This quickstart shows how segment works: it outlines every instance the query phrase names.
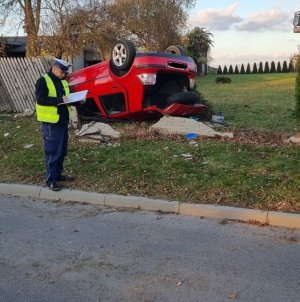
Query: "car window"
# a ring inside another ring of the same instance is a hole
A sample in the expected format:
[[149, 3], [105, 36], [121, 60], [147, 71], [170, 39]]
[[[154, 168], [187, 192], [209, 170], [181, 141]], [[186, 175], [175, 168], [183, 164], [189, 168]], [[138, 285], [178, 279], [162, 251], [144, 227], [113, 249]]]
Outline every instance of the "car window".
[[123, 93], [115, 93], [117, 94], [112, 94], [101, 96], [99, 96], [99, 99], [102, 104], [103, 107], [107, 113], [108, 114], [110, 115], [115, 114], [122, 112], [124, 112], [126, 109], [125, 102], [125, 98]]

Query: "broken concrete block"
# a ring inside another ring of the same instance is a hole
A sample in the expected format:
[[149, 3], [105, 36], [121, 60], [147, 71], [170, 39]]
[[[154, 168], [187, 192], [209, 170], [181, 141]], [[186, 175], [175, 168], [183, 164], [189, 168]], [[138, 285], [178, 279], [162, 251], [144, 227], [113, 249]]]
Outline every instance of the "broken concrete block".
[[300, 134], [298, 134], [296, 135], [291, 137], [286, 141], [288, 142], [298, 144], [300, 144]]
[[201, 122], [196, 121], [192, 119], [179, 117], [168, 116], [164, 116], [155, 124], [150, 127], [150, 129], [157, 131], [164, 134], [180, 134], [185, 135], [188, 133], [195, 133], [200, 136], [209, 137], [214, 137], [219, 136], [224, 137], [233, 138], [233, 133], [226, 133], [218, 132], [214, 130], [210, 127]]
[[104, 123], [98, 122], [92, 122], [88, 124], [84, 124], [80, 130], [75, 134], [80, 137], [93, 134], [99, 134], [102, 136], [107, 136], [115, 138], [117, 138], [121, 135], [120, 134], [119, 132], [114, 130], [110, 125]]

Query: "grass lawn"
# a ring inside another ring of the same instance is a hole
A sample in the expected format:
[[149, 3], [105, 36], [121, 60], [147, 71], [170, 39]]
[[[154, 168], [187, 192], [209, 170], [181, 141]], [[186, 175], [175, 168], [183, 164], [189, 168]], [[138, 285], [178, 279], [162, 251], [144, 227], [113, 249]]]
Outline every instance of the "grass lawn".
[[[299, 123], [293, 115], [294, 101], [293, 97], [295, 77], [291, 75], [247, 75], [231, 76], [232, 84], [218, 84], [214, 83], [215, 75], [198, 79], [198, 89], [212, 105], [215, 111], [222, 111], [229, 126], [238, 136], [233, 140], [209, 139], [199, 138], [196, 145], [180, 137], [163, 137], [146, 131], [149, 125], [145, 123], [139, 124], [111, 125], [123, 134], [119, 145], [109, 146], [81, 143], [70, 130], [69, 154], [65, 162], [66, 172], [77, 176], [77, 181], [69, 186], [78, 189], [109, 193], [138, 195], [197, 203], [208, 203], [266, 209], [300, 212], [300, 157], [299, 146], [284, 144], [280, 139], [280, 134], [293, 134], [299, 130]], [[0, 182], [8, 182], [38, 184], [44, 184], [44, 170], [41, 127], [34, 117], [20, 118], [0, 117]], [[183, 155], [189, 153], [193, 156], [188, 161]], [[267, 139], [279, 133], [273, 141]]]
[[241, 75], [228, 75], [232, 80], [231, 84], [216, 84], [215, 81], [216, 76], [211, 75], [199, 78], [197, 82], [197, 88], [212, 105], [216, 112], [220, 111], [225, 115], [225, 120], [231, 127], [240, 128], [254, 128], [269, 131], [292, 132], [299, 131], [299, 124], [294, 115], [294, 110], [295, 102], [294, 98], [295, 82], [295, 74], [275, 74]]

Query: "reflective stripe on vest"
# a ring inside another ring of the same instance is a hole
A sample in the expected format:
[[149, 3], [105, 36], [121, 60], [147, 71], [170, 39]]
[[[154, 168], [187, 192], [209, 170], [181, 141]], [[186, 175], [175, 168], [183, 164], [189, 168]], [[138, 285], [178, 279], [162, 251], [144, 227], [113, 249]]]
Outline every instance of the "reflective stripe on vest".
[[[59, 121], [59, 114], [57, 113], [58, 107], [56, 106], [50, 106], [40, 105], [36, 103], [36, 106], [37, 120], [41, 122], [56, 123]], [[54, 84], [53, 81], [47, 73], [43, 77], [45, 78], [47, 87], [48, 89], [48, 96], [51, 97], [57, 97], [57, 92]], [[65, 80], [60, 81], [62, 82], [64, 89], [66, 97], [70, 94], [70, 91], [68, 83], [66, 80]], [[69, 114], [70, 115], [71, 110], [70, 106], [67, 106]]]

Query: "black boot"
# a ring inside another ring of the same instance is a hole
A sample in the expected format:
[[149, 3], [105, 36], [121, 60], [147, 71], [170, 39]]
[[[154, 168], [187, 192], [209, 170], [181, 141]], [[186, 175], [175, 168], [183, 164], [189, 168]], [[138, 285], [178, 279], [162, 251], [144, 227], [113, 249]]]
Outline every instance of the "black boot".
[[55, 191], [59, 191], [63, 188], [58, 184], [56, 183], [58, 182], [53, 181], [49, 181], [48, 183], [47, 181], [47, 185], [50, 190]]

